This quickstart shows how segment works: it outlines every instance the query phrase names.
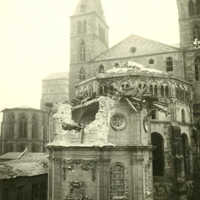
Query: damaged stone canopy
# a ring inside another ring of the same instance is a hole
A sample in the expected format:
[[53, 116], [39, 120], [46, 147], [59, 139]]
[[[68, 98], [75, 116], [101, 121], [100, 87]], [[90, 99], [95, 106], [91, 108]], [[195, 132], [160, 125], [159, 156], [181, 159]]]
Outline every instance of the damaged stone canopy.
[[161, 102], [170, 103], [170, 98], [176, 98], [188, 104], [192, 102], [192, 85], [187, 82], [177, 78], [167, 73], [158, 70], [145, 67], [140, 64], [133, 62], [129, 62], [123, 66], [118, 66], [113, 68], [109, 70], [104, 73], [100, 73], [96, 75], [96, 77], [87, 80], [80, 83], [76, 86], [76, 98], [72, 100], [72, 105], [77, 106], [83, 104], [88, 101], [95, 99], [101, 96], [119, 97], [124, 95], [129, 96], [140, 98], [146, 93], [150, 93], [152, 97], [156, 97]]
[[115, 101], [108, 97], [101, 97], [98, 99], [99, 105], [99, 109], [95, 117], [95, 120], [89, 124], [84, 127], [81, 126], [74, 122], [72, 118], [72, 109], [70, 105], [66, 105], [66, 104], [60, 106], [57, 113], [54, 115], [56, 131], [56, 135], [55, 139], [49, 146], [55, 145], [58, 146], [96, 146], [113, 145], [108, 142], [109, 123], [110, 109], [111, 111]]

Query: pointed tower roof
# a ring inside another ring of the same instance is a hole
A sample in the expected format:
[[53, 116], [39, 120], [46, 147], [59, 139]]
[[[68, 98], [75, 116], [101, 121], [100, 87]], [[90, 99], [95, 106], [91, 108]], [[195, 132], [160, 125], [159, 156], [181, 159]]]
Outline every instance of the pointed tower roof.
[[104, 14], [101, 2], [101, 0], [79, 0], [79, 2], [77, 6], [73, 15], [79, 15], [88, 13], [92, 12], [96, 12], [100, 17], [104, 17]]

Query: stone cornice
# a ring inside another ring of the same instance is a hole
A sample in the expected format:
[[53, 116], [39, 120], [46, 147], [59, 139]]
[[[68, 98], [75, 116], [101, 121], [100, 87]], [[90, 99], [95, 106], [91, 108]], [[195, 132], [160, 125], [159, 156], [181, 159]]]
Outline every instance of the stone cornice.
[[172, 125], [172, 123], [175, 123], [180, 126], [187, 126], [191, 127], [195, 125], [192, 123], [185, 123], [177, 121], [172, 121], [174, 122], [169, 121], [165, 121], [155, 120], [151, 120], [151, 123], [154, 124], [165, 124]]
[[186, 81], [180, 78], [168, 75], [158, 75], [146, 74], [142, 74], [142, 72], [137, 74], [132, 73], [134, 74], [126, 74], [128, 73], [112, 75], [106, 74], [104, 76], [100, 76], [92, 77], [84, 81], [77, 84], [76, 87], [76, 88], [82, 86], [80, 85], [84, 85], [91, 81], [97, 81], [107, 79], [117, 78], [129, 76], [128, 77], [148, 78], [149, 78], [149, 77], [153, 79], [153, 78], [164, 79], [172, 80], [181, 82], [188, 85], [192, 86], [192, 83]]
[[65, 150], [82, 151], [136, 151], [137, 150], [142, 151], [146, 151], [144, 150], [150, 151], [152, 150], [152, 146], [151, 145], [137, 146], [104, 146], [100, 147], [96, 146], [69, 146], [49, 145], [46, 147], [50, 150], [61, 151]]
[[[99, 60], [90, 60], [86, 62], [82, 63], [71, 63], [71, 65], [82, 64], [87, 64], [85, 65], [89, 64], [96, 63], [106, 62], [120, 60], [124, 60], [137, 58], [148, 57], [160, 55], [167, 54], [179, 53], [183, 53], [181, 49], [179, 51], [179, 49], [175, 51], [165, 52], [161, 52], [150, 54], [146, 54], [134, 56], [122, 57], [107, 58]], [[110, 50], [105, 50], [108, 51]]]

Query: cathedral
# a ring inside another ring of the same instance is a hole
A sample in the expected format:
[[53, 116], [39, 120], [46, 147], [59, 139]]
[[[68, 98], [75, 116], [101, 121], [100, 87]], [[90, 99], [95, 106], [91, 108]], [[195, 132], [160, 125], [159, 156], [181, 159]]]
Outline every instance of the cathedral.
[[108, 39], [109, 29], [103, 10], [101, 0], [80, 0], [71, 19], [71, 31], [70, 35], [71, 45], [70, 53], [71, 57], [69, 76], [69, 97], [71, 104], [64, 104], [57, 106], [57, 113], [53, 116], [55, 125], [54, 130], [55, 138], [47, 147], [49, 151], [49, 191], [48, 196], [49, 200], [161, 200], [195, 200], [199, 198], [200, 182], [199, 168], [200, 138], [200, 35], [200, 0], [177, 0], [177, 6], [179, 15], [180, 43], [179, 47], [172, 46], [135, 35], [131, 35], [110, 48]]

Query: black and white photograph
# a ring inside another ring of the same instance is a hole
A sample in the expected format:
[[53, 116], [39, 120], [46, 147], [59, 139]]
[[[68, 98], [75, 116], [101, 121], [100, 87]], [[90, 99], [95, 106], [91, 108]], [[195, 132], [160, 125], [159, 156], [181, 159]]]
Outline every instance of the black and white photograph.
[[200, 0], [0, 0], [0, 161], [0, 200], [200, 200]]

